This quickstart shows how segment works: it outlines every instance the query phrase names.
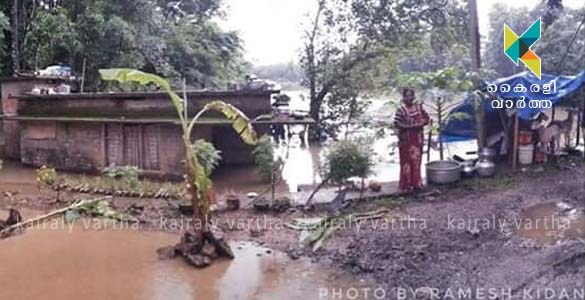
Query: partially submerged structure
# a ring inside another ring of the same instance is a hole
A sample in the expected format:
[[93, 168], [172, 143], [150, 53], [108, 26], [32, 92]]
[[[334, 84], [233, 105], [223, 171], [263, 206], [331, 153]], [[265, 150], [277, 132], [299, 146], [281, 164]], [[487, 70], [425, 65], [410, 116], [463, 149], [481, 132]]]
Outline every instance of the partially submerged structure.
[[[33, 95], [28, 93], [35, 84], [22, 80], [18, 81], [4, 80], [2, 84], [3, 121], [5, 138], [4, 153], [6, 157], [19, 160], [24, 164], [33, 166], [50, 165], [59, 169], [75, 171], [97, 171], [112, 164], [120, 166], [128, 165], [137, 166], [150, 175], [179, 177], [184, 173], [183, 161], [184, 155], [178, 117], [167, 94], [162, 92], [100, 93]], [[268, 133], [273, 123], [310, 123], [310, 120], [272, 119], [271, 95], [278, 92], [269, 90], [241, 90], [237, 91], [191, 91], [186, 94], [188, 101], [188, 115], [193, 116], [209, 101], [220, 100], [234, 105], [255, 121], [254, 125], [259, 134]], [[243, 143], [231, 127], [231, 123], [219, 115], [210, 114], [200, 119], [193, 139], [201, 138], [212, 142], [222, 153], [222, 164], [245, 164], [251, 162], [251, 147]], [[19, 88], [5, 88], [6, 83], [22, 83]], [[59, 83], [55, 81], [47, 84]]]

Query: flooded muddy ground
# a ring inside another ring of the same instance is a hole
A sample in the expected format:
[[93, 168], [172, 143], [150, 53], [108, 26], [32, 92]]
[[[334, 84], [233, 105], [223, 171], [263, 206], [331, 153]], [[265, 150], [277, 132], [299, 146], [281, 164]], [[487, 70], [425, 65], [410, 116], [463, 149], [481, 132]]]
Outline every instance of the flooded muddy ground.
[[[232, 243], [237, 259], [221, 261], [204, 270], [198, 270], [186, 264], [181, 260], [158, 260], [155, 248], [176, 243], [177, 235], [159, 232], [136, 231], [129, 228], [117, 228], [102, 221], [86, 219], [71, 223], [64, 223], [59, 219], [54, 219], [27, 229], [25, 233], [0, 241], [0, 287], [0, 299], [138, 299], [142, 300], [159, 299], [217, 299], [221, 300], [250, 299], [331, 299], [327, 297], [319, 298], [320, 288], [342, 288], [356, 284], [351, 277], [342, 277], [305, 259], [292, 262], [285, 254], [248, 242]], [[30, 217], [34, 214], [25, 210], [25, 217]]]
[[[454, 186], [434, 187], [418, 195], [374, 200], [355, 204], [352, 209], [358, 212], [387, 206], [393, 210], [385, 220], [340, 228], [322, 250], [312, 253], [299, 245], [299, 232], [287, 228], [284, 224], [296, 218], [320, 216], [324, 211], [303, 212], [298, 210], [281, 213], [262, 213], [251, 210], [217, 213], [214, 220], [225, 231], [228, 240], [253, 242], [255, 246], [242, 245], [237, 254], [244, 260], [245, 272], [231, 265], [239, 261], [221, 263], [199, 273], [180, 260], [158, 262], [155, 249], [178, 242], [178, 234], [190, 220], [163, 200], [151, 199], [113, 198], [114, 207], [123, 212], [139, 206], [144, 207], [136, 216], [142, 220], [139, 231], [111, 233], [107, 230], [75, 231], [71, 234], [30, 230], [23, 234], [0, 242], [0, 259], [10, 262], [3, 265], [3, 276], [12, 272], [31, 272], [28, 282], [8, 276], [1, 278], [0, 283], [18, 287], [33, 283], [31, 293], [48, 288], [46, 276], [63, 285], [75, 278], [55, 276], [68, 269], [77, 269], [76, 274], [87, 271], [95, 263], [112, 267], [114, 271], [104, 267], [95, 266], [98, 273], [114, 272], [113, 280], [99, 283], [105, 287], [103, 291], [92, 285], [93, 274], [79, 280], [89, 290], [102, 296], [112, 295], [119, 286], [118, 280], [128, 280], [135, 294], [124, 295], [131, 299], [154, 299], [152, 295], [168, 296], [167, 291], [173, 290], [178, 299], [206, 293], [213, 299], [319, 299], [308, 294], [320, 291], [332, 296], [332, 291], [342, 292], [342, 299], [355, 299], [356, 283], [370, 289], [384, 288], [384, 298], [369, 298], [359, 289], [357, 295], [365, 299], [402, 299], [394, 293], [415, 288], [417, 295], [405, 299], [439, 299], [431, 293], [446, 293], [455, 289], [495, 288], [502, 294], [513, 293], [514, 297], [499, 299], [524, 299], [521, 293], [540, 291], [544, 288], [571, 291], [573, 297], [563, 299], [577, 299], [585, 285], [585, 213], [585, 170], [582, 163], [569, 161], [541, 172], [520, 172], [487, 179], [471, 179]], [[34, 207], [47, 211], [65, 204], [53, 202], [51, 195], [17, 195], [1, 201], [2, 207]], [[233, 273], [248, 274], [248, 269], [261, 270], [262, 278], [246, 277], [251, 283], [243, 290], [235, 288], [219, 293], [217, 289], [245, 279], [227, 276], [231, 267]], [[24, 295], [11, 289], [1, 291], [0, 298]], [[204, 288], [197, 285], [208, 280], [197, 274], [207, 274], [215, 279]], [[135, 292], [149, 285], [151, 298]], [[138, 282], [125, 271], [132, 270], [145, 279]], [[284, 275], [280, 277], [268, 270], [276, 265]], [[267, 255], [264, 246], [282, 254]], [[287, 257], [299, 257], [311, 260], [290, 261]], [[245, 298], [228, 298], [232, 292]], [[274, 266], [262, 270], [263, 263]], [[17, 257], [31, 257], [18, 262]], [[73, 291], [59, 290], [65, 294]]]

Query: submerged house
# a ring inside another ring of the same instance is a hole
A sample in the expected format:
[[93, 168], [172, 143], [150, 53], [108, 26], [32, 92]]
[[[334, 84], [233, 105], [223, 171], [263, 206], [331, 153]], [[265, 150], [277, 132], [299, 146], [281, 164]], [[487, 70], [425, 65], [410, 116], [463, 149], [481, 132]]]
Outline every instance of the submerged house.
[[[23, 80], [13, 81], [1, 80], [2, 90], [4, 156], [35, 167], [49, 165], [61, 170], [96, 172], [112, 164], [120, 166], [128, 165], [137, 166], [150, 176], [177, 177], [184, 173], [184, 154], [178, 117], [167, 94], [162, 92], [98, 93], [35, 95], [30, 94], [31, 86], [36, 85]], [[208, 101], [221, 100], [236, 106], [251, 119], [266, 116], [253, 124], [259, 134], [268, 133], [273, 123], [310, 123], [309, 120], [276, 120], [271, 117], [271, 95], [278, 92], [269, 90], [241, 90], [237, 91], [193, 91], [187, 93], [189, 115], [194, 116]], [[199, 120], [192, 139], [202, 138], [211, 142], [221, 151], [223, 164], [246, 164], [252, 162], [252, 147], [242, 142], [227, 120], [210, 112]], [[45, 84], [58, 84], [58, 80], [50, 81], [40, 81]], [[12, 87], [16, 82], [20, 88]]]

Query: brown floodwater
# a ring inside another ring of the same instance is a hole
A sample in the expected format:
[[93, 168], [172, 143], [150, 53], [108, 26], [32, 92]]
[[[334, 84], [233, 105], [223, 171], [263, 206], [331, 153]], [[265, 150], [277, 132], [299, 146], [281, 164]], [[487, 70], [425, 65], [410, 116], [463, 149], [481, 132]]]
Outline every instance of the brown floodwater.
[[[143, 300], [166, 299], [236, 300], [245, 299], [329, 299], [318, 294], [324, 289], [341, 289], [357, 285], [349, 278], [342, 278], [305, 260], [291, 261], [284, 255], [250, 243], [236, 243], [232, 244], [237, 259], [220, 261], [205, 270], [195, 269], [180, 259], [170, 260], [158, 260], [156, 248], [176, 243], [180, 237], [173, 234], [139, 231], [121, 226], [116, 227], [90, 219], [78, 221], [71, 226], [57, 218], [28, 229], [24, 233], [0, 241], [0, 299], [87, 299], [139, 299]], [[30, 211], [24, 211], [25, 215], [30, 215]], [[0, 218], [6, 217], [2, 211]]]
[[38, 193], [39, 190], [36, 184], [36, 177], [32, 168], [24, 167], [20, 163], [9, 161], [4, 161], [0, 173], [0, 191], [14, 193], [26, 193], [31, 194]]
[[582, 209], [574, 207], [564, 202], [555, 202], [535, 205], [526, 209], [523, 214], [519, 225], [516, 229], [516, 233], [520, 236], [545, 243], [550, 243], [566, 239], [585, 238], [585, 213]]
[[[291, 126], [290, 130], [292, 134], [291, 138], [277, 147], [274, 153], [285, 161], [283, 172], [277, 176], [281, 179], [276, 186], [276, 192], [296, 192], [301, 186], [313, 186], [319, 183], [321, 179], [319, 168], [323, 157], [332, 143], [326, 142], [322, 144], [308, 143], [305, 136], [301, 136], [302, 126]], [[254, 166], [230, 166], [218, 169], [213, 173], [214, 186], [217, 193], [222, 194], [233, 192], [245, 193], [252, 192], [261, 193], [267, 191], [271, 187], [260, 179]], [[399, 180], [398, 152], [396, 148], [396, 137], [389, 134], [382, 138], [377, 139], [371, 144], [375, 154], [374, 158], [373, 174], [369, 179], [381, 182], [394, 182]], [[0, 175], [0, 190], [5, 191], [25, 193], [34, 193], [38, 191], [35, 182], [34, 170], [13, 162], [5, 162], [4, 168]], [[373, 136], [378, 129], [391, 121], [394, 108], [388, 105], [388, 98], [372, 99], [372, 103], [367, 113], [367, 119], [377, 124], [378, 128], [372, 129], [359, 128], [352, 132], [351, 136]], [[445, 143], [445, 157], [451, 157], [455, 154], [465, 158], [470, 158], [465, 152], [477, 149], [475, 141]], [[292, 97], [291, 109], [298, 110], [308, 110], [308, 100], [303, 95], [306, 91], [286, 91]], [[431, 148], [430, 160], [439, 160], [439, 153]], [[426, 162], [428, 158], [425, 153], [423, 161]], [[422, 168], [423, 178], [426, 168]]]

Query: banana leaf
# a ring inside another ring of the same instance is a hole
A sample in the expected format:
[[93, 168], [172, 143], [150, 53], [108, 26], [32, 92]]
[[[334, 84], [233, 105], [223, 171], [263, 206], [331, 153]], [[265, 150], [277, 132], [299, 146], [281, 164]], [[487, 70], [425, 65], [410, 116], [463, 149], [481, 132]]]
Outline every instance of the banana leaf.
[[216, 111], [222, 113], [227, 120], [231, 121], [233, 129], [238, 133], [245, 143], [252, 145], [256, 145], [258, 138], [256, 133], [254, 130], [250, 120], [246, 115], [233, 105], [226, 103], [218, 100], [207, 103], [204, 107], [191, 122], [189, 125], [189, 134], [200, 116], [204, 113], [208, 111]]

